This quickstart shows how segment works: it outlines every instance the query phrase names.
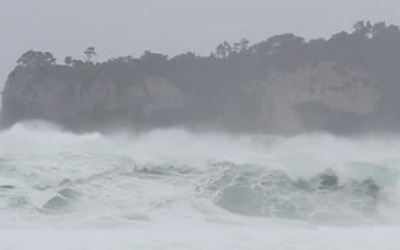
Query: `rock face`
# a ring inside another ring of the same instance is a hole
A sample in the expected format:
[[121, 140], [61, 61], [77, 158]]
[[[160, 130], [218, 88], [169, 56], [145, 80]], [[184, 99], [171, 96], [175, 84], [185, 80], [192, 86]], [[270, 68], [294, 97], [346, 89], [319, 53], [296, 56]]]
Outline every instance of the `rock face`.
[[275, 132], [291, 134], [303, 131], [318, 130], [327, 130], [331, 132], [342, 133], [346, 133], [355, 132], [363, 127], [356, 123], [362, 121], [362, 117], [367, 117], [377, 111], [380, 98], [380, 94], [375, 87], [376, 85], [369, 74], [359, 69], [346, 66], [341, 66], [330, 63], [323, 63], [313, 67], [307, 66], [292, 73], [286, 73], [277, 70], [273, 70], [262, 84], [264, 96], [262, 102], [262, 114], [263, 123]]
[[174, 126], [184, 126], [195, 129], [225, 130], [231, 132], [255, 132], [284, 134], [288, 135], [317, 130], [323, 130], [341, 134], [345, 134], [370, 129], [364, 122], [377, 112], [381, 96], [372, 77], [365, 71], [360, 68], [332, 63], [322, 63], [315, 65], [304, 65], [292, 71], [288, 71], [272, 68], [259, 79], [251, 79], [219, 90], [215, 85], [215, 96], [205, 94], [200, 91], [182, 86], [165, 77], [144, 77], [141, 81], [120, 86], [113, 75], [94, 67], [84, 70], [66, 66], [52, 65], [41, 67], [18, 67], [10, 75], [5, 85], [2, 101], [1, 124], [4, 129], [20, 121], [30, 119], [41, 119], [56, 123], [70, 130], [78, 132], [101, 130], [111, 128], [147, 129]]
[[48, 52], [28, 51], [17, 61], [18, 65], [8, 78], [3, 93], [0, 122], [2, 129], [26, 119], [42, 119], [55, 123], [75, 132], [95, 131], [121, 128], [138, 130], [179, 126], [194, 130], [207, 130], [237, 133], [269, 133], [289, 135], [313, 131], [324, 131], [344, 135], [373, 131], [400, 132], [400, 69], [400, 27], [383, 23], [357, 22], [352, 33], [340, 32], [327, 39], [306, 40], [291, 34], [278, 35], [252, 45], [245, 39], [233, 44], [221, 43], [210, 56], [202, 57], [189, 52], [170, 58], [165, 55], [146, 51], [140, 58], [122, 57], [95, 64], [88, 58], [86, 62], [67, 57], [64, 65], [56, 64], [56, 59]]

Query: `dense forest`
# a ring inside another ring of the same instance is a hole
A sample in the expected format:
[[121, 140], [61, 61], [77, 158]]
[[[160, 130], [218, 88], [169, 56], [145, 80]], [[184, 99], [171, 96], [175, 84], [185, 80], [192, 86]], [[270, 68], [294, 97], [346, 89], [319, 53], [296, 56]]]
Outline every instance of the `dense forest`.
[[96, 50], [92, 46], [84, 51], [85, 60], [77, 60], [68, 56], [59, 64], [50, 52], [29, 51], [22, 55], [6, 83], [2, 98], [1, 127], [7, 128], [22, 120], [43, 119], [59, 124], [65, 128], [77, 132], [101, 130], [120, 127], [136, 129], [146, 129], [179, 126], [195, 129], [240, 132], [293, 134], [316, 130], [324, 130], [339, 134], [347, 134], [370, 131], [396, 131], [400, 129], [400, 30], [398, 26], [360, 21], [354, 25], [352, 32], [340, 32], [326, 39], [322, 38], [307, 40], [292, 34], [284, 34], [271, 37], [264, 41], [252, 44], [246, 38], [234, 43], [223, 42], [208, 56], [199, 56], [189, 52], [172, 57], [162, 54], [145, 51], [140, 58], [127, 57], [115, 58], [100, 63], [96, 61]]

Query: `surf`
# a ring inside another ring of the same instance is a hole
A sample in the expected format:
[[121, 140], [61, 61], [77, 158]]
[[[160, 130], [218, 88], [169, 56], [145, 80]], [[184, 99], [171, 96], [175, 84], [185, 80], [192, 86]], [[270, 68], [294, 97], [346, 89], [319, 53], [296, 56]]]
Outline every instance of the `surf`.
[[10, 227], [16, 220], [23, 225], [44, 225], [61, 222], [70, 226], [89, 225], [104, 222], [124, 226], [136, 221], [148, 221], [167, 213], [176, 219], [183, 213], [192, 218], [258, 218], [264, 220], [281, 220], [315, 224], [328, 224], [397, 223], [398, 201], [399, 159], [397, 153], [400, 148], [400, 140], [393, 138], [389, 140], [373, 137], [346, 139], [324, 134], [315, 134], [286, 138], [274, 136], [248, 135], [235, 136], [209, 133], [195, 134], [179, 129], [159, 130], [141, 134], [118, 134], [111, 136], [96, 134], [74, 135], [60, 130], [51, 124], [21, 124], [0, 133], [0, 187], [2, 218]]

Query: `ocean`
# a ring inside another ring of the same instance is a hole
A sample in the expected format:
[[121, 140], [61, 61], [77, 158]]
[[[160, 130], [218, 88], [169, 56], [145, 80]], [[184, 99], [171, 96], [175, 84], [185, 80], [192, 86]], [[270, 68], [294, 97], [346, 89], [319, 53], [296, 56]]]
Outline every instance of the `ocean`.
[[215, 133], [193, 133], [180, 129], [156, 130], [138, 134], [121, 132], [106, 136], [96, 133], [80, 135], [63, 132], [55, 126], [39, 122], [18, 124], [9, 130], [0, 132], [0, 249], [38, 249], [42, 250], [65, 249], [238, 249], [341, 249], [400, 249], [400, 190], [398, 186], [400, 167], [400, 138], [392, 135], [373, 135], [349, 138], [342, 138], [322, 133], [286, 137], [259, 135], [226, 135]]

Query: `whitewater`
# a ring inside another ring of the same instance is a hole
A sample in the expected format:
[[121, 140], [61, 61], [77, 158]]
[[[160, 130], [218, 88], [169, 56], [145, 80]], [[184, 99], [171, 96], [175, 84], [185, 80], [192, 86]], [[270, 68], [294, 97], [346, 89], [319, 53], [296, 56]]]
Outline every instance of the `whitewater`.
[[9, 130], [0, 132], [0, 249], [225, 249], [400, 249], [400, 190], [398, 185], [400, 170], [400, 137], [379, 135], [348, 138], [340, 138], [322, 133], [285, 137], [258, 135], [226, 135], [214, 133], [193, 133], [180, 129], [156, 130], [139, 134], [121, 132], [109, 136], [96, 133], [77, 135], [62, 131], [54, 126], [39, 122], [18, 124]]

